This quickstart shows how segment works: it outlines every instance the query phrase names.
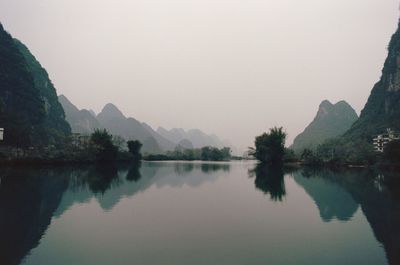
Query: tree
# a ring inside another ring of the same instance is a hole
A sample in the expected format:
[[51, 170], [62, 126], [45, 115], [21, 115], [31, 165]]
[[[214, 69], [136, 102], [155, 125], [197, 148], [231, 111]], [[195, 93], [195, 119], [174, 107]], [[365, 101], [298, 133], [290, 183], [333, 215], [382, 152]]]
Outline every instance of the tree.
[[285, 146], [284, 148], [286, 137], [286, 133], [284, 132], [282, 127], [279, 128], [275, 127], [271, 128], [269, 133], [265, 133], [255, 138], [255, 149], [251, 149], [250, 151], [253, 156], [262, 163], [275, 164], [275, 165], [282, 164], [285, 152]]
[[113, 136], [112, 139], [113, 144], [117, 147], [119, 151], [126, 151], [126, 141], [123, 137], [119, 136]]
[[231, 154], [230, 156], [231, 151], [229, 147], [227, 147], [220, 149], [213, 147], [208, 146], [206, 147], [201, 148], [201, 160], [206, 161], [220, 161], [229, 160], [231, 156]]
[[320, 158], [313, 152], [314, 151], [308, 148], [305, 148], [302, 153], [301, 155], [301, 159], [303, 162], [304, 163], [308, 165], [320, 165], [322, 162]]
[[201, 160], [206, 161], [211, 160], [211, 147], [205, 147], [201, 148]]
[[90, 141], [97, 161], [111, 161], [116, 159], [118, 154], [118, 149], [113, 143], [113, 139], [112, 135], [107, 132], [107, 130], [102, 130], [96, 129], [91, 135]]
[[376, 152], [374, 151], [372, 143], [366, 141], [362, 139], [356, 139], [350, 142], [345, 140], [342, 138], [334, 138], [326, 141], [322, 144], [317, 147], [315, 155], [320, 161], [325, 163], [328, 162], [332, 164], [351, 164], [370, 165], [375, 163], [377, 159]]
[[284, 153], [284, 161], [287, 162], [298, 162], [298, 158], [296, 154], [293, 149], [285, 148]]
[[127, 142], [129, 152], [133, 155], [135, 161], [136, 160], [140, 160], [142, 156], [141, 155], [140, 150], [142, 146], [142, 143], [139, 141], [135, 140], [131, 140]]
[[225, 147], [220, 150], [222, 154], [223, 160], [229, 160], [231, 157], [231, 148], [229, 147]]

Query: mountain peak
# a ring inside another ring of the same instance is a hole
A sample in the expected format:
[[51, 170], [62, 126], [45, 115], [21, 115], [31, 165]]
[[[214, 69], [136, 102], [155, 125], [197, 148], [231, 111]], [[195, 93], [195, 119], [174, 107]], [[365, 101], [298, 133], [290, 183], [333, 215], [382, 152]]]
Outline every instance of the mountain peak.
[[334, 106], [337, 108], [348, 108], [353, 109], [351, 105], [344, 100], [340, 100], [342, 101], [338, 101]]
[[61, 101], [63, 101], [69, 104], [72, 104], [70, 101], [65, 95], [62, 94], [58, 96], [58, 100]]
[[62, 94], [58, 96], [58, 100], [63, 107], [64, 111], [67, 112], [74, 111], [78, 112], [80, 110], [64, 95]]
[[354, 109], [344, 100], [338, 101], [337, 103], [333, 104], [329, 101], [327, 100], [323, 100], [319, 106], [319, 109], [317, 114], [316, 119], [321, 118], [323, 118], [327, 115], [333, 114], [334, 115], [341, 115], [338, 113], [345, 113], [353, 115], [351, 116], [355, 116], [357, 115]]
[[312, 122], [306, 127], [304, 131], [295, 138], [292, 147], [295, 151], [300, 151], [306, 148], [315, 148], [319, 144], [323, 143], [327, 139], [339, 136], [346, 132], [358, 118], [357, 114], [351, 106], [346, 102], [342, 100], [333, 105], [329, 100], [323, 100], [320, 105], [317, 114]]
[[318, 118], [324, 117], [330, 113], [331, 113], [334, 107], [334, 106], [330, 101], [326, 100], [325, 100], [320, 103], [318, 111], [316, 116], [316, 120]]
[[123, 114], [114, 104], [110, 103], [109, 103], [105, 105], [102, 110], [98, 115], [98, 117], [109, 119], [121, 118], [125, 119], [126, 118]]
[[328, 100], [323, 100], [320, 104], [319, 106], [320, 108], [323, 107], [330, 107], [334, 105]]

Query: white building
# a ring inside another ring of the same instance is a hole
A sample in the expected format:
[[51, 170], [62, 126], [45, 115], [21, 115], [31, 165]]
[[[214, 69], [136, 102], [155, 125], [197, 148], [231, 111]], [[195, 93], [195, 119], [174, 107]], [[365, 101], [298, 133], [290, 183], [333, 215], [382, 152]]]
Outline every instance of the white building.
[[386, 145], [390, 142], [394, 140], [400, 140], [400, 135], [396, 132], [395, 131], [388, 128], [386, 133], [380, 134], [374, 137], [373, 139], [373, 143], [375, 151], [379, 152], [383, 152]]
[[4, 128], [0, 128], [0, 141], [3, 141], [4, 139]]

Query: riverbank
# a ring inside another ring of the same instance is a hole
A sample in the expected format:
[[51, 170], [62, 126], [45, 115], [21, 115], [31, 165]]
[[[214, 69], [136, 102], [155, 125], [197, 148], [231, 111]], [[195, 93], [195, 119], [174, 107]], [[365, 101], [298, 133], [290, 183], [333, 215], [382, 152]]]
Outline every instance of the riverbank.
[[138, 160], [133, 157], [133, 155], [128, 152], [120, 151], [117, 152], [116, 156], [106, 160], [100, 159], [89, 149], [71, 149], [41, 148], [28, 148], [4, 147], [0, 147], [0, 165], [86, 165], [103, 163], [102, 164], [124, 163], [137, 162]]

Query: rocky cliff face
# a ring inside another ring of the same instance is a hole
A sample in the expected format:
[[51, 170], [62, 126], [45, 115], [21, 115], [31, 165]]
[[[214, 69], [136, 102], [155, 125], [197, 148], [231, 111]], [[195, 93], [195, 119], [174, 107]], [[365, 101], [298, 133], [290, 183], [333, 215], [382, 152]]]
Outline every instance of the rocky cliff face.
[[400, 131], [400, 29], [399, 27], [391, 39], [388, 50], [388, 56], [383, 67], [381, 79], [376, 83], [372, 90], [368, 100], [364, 108], [361, 113], [360, 117], [352, 127], [344, 136], [350, 140], [359, 138], [370, 141], [373, 135], [382, 132], [387, 128], [392, 128]]
[[4, 139], [4, 143], [13, 146], [23, 146], [57, 144], [60, 139], [70, 133], [70, 129], [64, 118], [64, 113], [57, 100], [56, 91], [50, 80], [46, 71], [24, 45], [10, 36], [0, 24], [0, 127], [5, 128]]
[[305, 148], [314, 148], [328, 139], [340, 136], [346, 132], [352, 125], [356, 121], [358, 117], [354, 109], [345, 101], [341, 101], [335, 104], [325, 100], [320, 105], [316, 116], [313, 121], [309, 124], [303, 132], [296, 137], [291, 148], [297, 152], [301, 152]]
[[41, 137], [41, 141], [44, 142], [48, 141], [52, 143], [56, 143], [61, 141], [63, 137], [65, 137], [71, 133], [71, 129], [65, 118], [65, 114], [62, 106], [58, 100], [56, 89], [51, 81], [47, 72], [25, 45], [18, 40], [14, 39], [14, 41], [19, 50], [24, 57], [29, 71], [32, 74], [35, 87], [37, 88], [44, 103], [45, 115], [43, 122], [43, 129], [37, 137]]

